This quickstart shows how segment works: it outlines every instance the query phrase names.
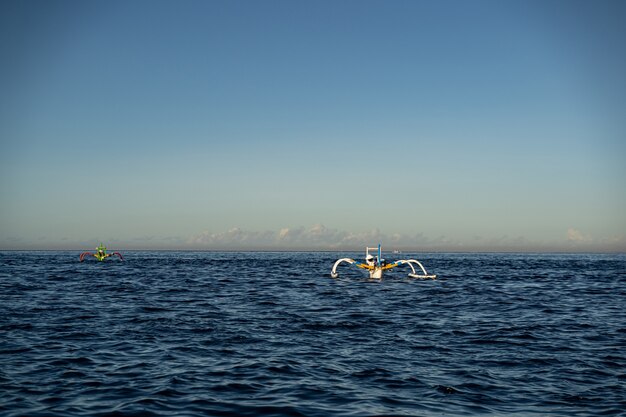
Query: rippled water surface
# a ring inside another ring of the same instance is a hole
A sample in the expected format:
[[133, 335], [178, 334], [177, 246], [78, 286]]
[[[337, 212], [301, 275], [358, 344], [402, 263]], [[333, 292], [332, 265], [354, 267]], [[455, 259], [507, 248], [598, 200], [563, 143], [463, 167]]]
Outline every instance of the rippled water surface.
[[330, 278], [330, 268], [337, 257], [363, 257], [360, 253], [291, 253], [125, 252], [125, 261], [78, 262], [78, 252], [0, 252], [0, 416], [325, 416], [560, 415], [565, 416], [626, 415], [626, 256], [622, 255], [490, 254], [388, 254], [387, 259], [418, 257], [437, 280], [406, 279], [406, 270], [389, 272], [382, 281], [369, 281], [362, 270], [341, 265], [339, 279]]

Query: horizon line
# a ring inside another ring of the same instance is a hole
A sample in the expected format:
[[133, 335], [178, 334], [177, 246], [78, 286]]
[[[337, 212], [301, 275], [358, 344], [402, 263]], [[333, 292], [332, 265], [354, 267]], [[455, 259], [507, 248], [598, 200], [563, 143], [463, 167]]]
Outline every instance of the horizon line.
[[[626, 255], [626, 250], [615, 249], [595, 250], [588, 248], [581, 248], [579, 249], [548, 249], [544, 250], [518, 249], [435, 249], [398, 250], [382, 251], [393, 254], [412, 253], [449, 254], [566, 254], [607, 254]], [[241, 253], [250, 253], [254, 252], [271, 253], [290, 253], [305, 252], [320, 253], [361, 252], [363, 248], [355, 249], [351, 248], [341, 249], [333, 249], [305, 248], [297, 249], [277, 248], [273, 249], [267, 248], [180, 248], [126, 248], [122, 247], [113, 249], [131, 252], [174, 252]], [[0, 248], [0, 252], [85, 252], [85, 248]]]

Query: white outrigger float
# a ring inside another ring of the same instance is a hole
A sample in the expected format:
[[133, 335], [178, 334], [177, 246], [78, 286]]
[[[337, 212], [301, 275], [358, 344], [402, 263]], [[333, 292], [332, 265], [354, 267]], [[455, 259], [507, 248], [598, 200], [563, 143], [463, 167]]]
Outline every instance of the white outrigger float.
[[[365, 263], [360, 263], [350, 258], [342, 258], [336, 261], [332, 268], [331, 275], [334, 279], [338, 277], [337, 268], [343, 262], [357, 266], [359, 268], [369, 270], [369, 277], [375, 279], [382, 279], [383, 271], [391, 269], [401, 265], [409, 265], [412, 271], [413, 272], [408, 274], [409, 277], [421, 279], [435, 279], [437, 275], [429, 274], [420, 262], [414, 259], [400, 260], [388, 263], [381, 257], [381, 246], [379, 243], [378, 248], [366, 247]], [[370, 255], [370, 250], [374, 251], [377, 250], [377, 256]], [[414, 265], [418, 266], [422, 273], [422, 274], [417, 273]]]

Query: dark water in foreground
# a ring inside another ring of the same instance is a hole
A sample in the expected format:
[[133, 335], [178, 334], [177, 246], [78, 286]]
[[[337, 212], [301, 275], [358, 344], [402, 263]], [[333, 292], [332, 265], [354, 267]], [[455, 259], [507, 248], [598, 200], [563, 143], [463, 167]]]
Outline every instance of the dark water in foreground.
[[[0, 416], [329, 416], [556, 415], [567, 416], [626, 415], [626, 257], [622, 255], [428, 254], [417, 256], [438, 280], [419, 281], [405, 278], [405, 270], [386, 275], [384, 281], [369, 281], [361, 270], [342, 265], [339, 279], [329, 278], [333, 260], [346, 255], [361, 258], [361, 253], [252, 253], [126, 252], [126, 261], [78, 263], [78, 252], [0, 252]], [[389, 260], [414, 256], [386, 254]]]

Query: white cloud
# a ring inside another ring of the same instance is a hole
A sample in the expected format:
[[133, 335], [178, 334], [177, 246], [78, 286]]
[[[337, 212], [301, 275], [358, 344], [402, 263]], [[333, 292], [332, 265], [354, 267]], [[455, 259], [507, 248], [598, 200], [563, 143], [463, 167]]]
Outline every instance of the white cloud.
[[567, 231], [567, 240], [571, 243], [589, 243], [592, 241], [591, 237], [583, 235], [579, 230], [570, 227]]

